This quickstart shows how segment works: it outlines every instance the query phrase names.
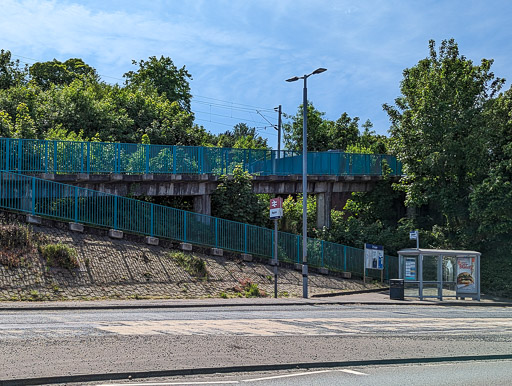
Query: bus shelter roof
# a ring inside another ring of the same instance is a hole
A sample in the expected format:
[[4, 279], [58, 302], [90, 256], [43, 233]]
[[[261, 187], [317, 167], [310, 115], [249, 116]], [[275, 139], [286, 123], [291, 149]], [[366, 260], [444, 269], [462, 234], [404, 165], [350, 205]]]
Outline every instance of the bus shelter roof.
[[399, 255], [406, 256], [417, 256], [419, 255], [436, 256], [479, 256], [482, 254], [476, 251], [460, 250], [431, 249], [418, 248], [409, 248], [407, 249], [403, 249], [397, 252]]

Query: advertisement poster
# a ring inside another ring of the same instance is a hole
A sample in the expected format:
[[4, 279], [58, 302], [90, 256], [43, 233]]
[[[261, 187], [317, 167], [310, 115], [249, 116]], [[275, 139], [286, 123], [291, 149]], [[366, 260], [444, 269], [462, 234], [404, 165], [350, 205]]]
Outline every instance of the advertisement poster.
[[384, 270], [384, 253], [383, 246], [370, 244], [365, 244], [365, 248], [364, 252], [365, 256], [365, 268], [369, 269]]
[[477, 289], [475, 279], [475, 257], [457, 257], [457, 276], [456, 280], [457, 290], [458, 293], [476, 293]]
[[416, 271], [417, 273], [416, 265], [416, 258], [406, 258], [405, 261], [405, 280], [413, 280], [413, 281], [417, 280], [416, 277]]

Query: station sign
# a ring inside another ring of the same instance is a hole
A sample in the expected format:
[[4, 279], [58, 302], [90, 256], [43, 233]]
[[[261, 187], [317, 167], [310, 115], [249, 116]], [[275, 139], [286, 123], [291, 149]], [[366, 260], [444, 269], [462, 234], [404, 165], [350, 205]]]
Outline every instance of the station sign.
[[384, 251], [383, 246], [365, 243], [364, 253], [365, 259], [365, 269], [371, 269], [384, 270]]
[[279, 219], [283, 217], [283, 210], [282, 205], [283, 201], [281, 197], [278, 197], [270, 199], [270, 203], [269, 207], [270, 211], [270, 219]]

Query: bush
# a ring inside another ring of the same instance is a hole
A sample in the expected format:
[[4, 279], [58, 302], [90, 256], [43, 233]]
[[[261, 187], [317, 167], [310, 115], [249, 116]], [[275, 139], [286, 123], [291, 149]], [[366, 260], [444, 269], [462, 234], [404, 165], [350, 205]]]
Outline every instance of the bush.
[[172, 252], [168, 254], [176, 263], [191, 275], [199, 278], [206, 279], [208, 278], [208, 272], [206, 266], [206, 262], [197, 256], [186, 254], [182, 252]]
[[47, 263], [51, 267], [57, 267], [62, 268], [73, 269], [78, 268], [79, 264], [76, 257], [76, 253], [75, 249], [59, 243], [60, 244], [48, 244], [41, 248], [41, 252]]
[[29, 254], [36, 244], [42, 241], [42, 236], [33, 233], [29, 227], [30, 226], [19, 224], [0, 224], [0, 264], [10, 267], [18, 267], [22, 264], [23, 258]]
[[258, 288], [258, 285], [247, 278], [246, 278], [239, 280], [239, 285], [234, 288], [234, 291], [239, 293], [246, 297], [265, 297], [267, 296], [266, 292]]

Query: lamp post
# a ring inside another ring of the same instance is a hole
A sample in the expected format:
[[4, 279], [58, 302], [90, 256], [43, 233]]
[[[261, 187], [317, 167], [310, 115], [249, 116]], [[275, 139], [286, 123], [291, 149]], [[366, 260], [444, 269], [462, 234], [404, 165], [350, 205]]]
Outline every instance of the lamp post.
[[293, 82], [302, 79], [304, 80], [303, 97], [303, 157], [302, 180], [303, 204], [303, 232], [302, 230], [303, 240], [302, 254], [303, 258], [302, 272], [303, 280], [303, 298], [308, 298], [308, 280], [307, 245], [307, 78], [312, 75], [321, 73], [327, 70], [324, 68], [319, 68], [311, 73], [300, 77], [295, 76], [286, 80], [288, 82]]

